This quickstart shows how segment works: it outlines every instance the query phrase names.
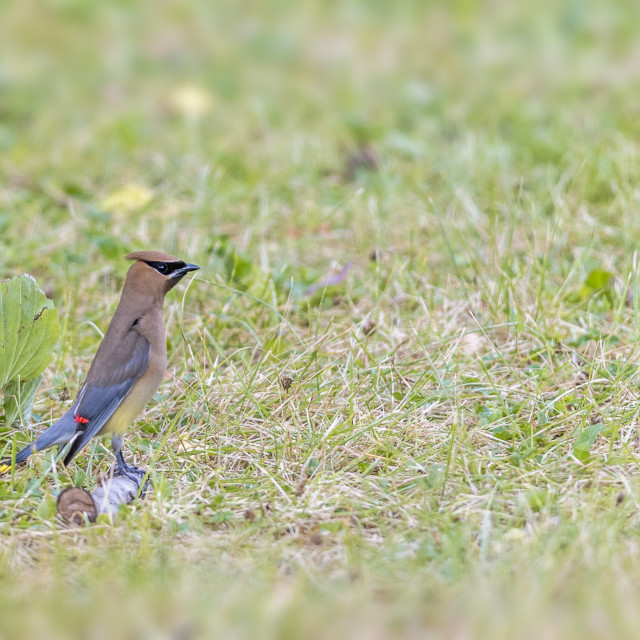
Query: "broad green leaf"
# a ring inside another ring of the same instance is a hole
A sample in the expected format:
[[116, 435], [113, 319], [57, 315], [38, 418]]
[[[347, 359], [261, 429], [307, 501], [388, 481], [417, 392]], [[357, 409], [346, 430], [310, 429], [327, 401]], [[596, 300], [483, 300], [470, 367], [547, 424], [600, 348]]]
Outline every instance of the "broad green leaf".
[[508, 441], [514, 439], [514, 435], [507, 427], [503, 426], [499, 426], [492, 429], [492, 434], [500, 440], [504, 441]]
[[612, 281], [613, 283], [614, 275], [610, 272], [595, 268], [587, 276], [584, 282], [586, 286], [593, 290], [600, 290], [606, 288]]
[[20, 381], [25, 383], [37, 378], [48, 364], [53, 350], [57, 342], [59, 333], [58, 316], [52, 301], [48, 300], [33, 278], [26, 274], [0, 283], [0, 389], [4, 389], [7, 383]]
[[568, 298], [571, 302], [576, 303], [584, 302], [597, 295], [602, 296], [602, 300], [606, 301], [612, 307], [614, 303], [614, 292], [613, 285], [615, 278], [614, 274], [608, 271], [597, 268], [592, 270], [588, 273], [580, 287], [569, 295]]
[[576, 440], [573, 449], [573, 455], [580, 460], [585, 460], [589, 458], [590, 454], [590, 450], [594, 443], [597, 436], [602, 429], [603, 425], [602, 423], [596, 423], [583, 430]]
[[24, 423], [26, 423], [30, 420], [32, 408], [36, 391], [42, 379], [42, 374], [32, 380], [25, 382], [12, 381], [7, 384], [4, 391], [4, 407], [5, 421], [7, 425], [12, 424], [21, 415]]

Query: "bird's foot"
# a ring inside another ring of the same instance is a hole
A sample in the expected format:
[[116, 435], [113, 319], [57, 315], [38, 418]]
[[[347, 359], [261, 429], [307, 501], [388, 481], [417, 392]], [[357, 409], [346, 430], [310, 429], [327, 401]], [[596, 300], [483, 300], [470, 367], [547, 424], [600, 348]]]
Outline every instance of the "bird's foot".
[[132, 465], [124, 464], [117, 464], [115, 470], [117, 475], [125, 476], [133, 481], [137, 484], [141, 484], [143, 479], [147, 473], [146, 469]]

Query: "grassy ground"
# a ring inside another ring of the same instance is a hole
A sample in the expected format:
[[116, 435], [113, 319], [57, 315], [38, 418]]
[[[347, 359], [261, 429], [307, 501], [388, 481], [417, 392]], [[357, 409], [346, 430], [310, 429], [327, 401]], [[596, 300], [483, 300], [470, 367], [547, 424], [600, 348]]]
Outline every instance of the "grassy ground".
[[117, 523], [68, 530], [54, 518], [56, 493], [72, 483], [90, 487], [111, 458], [98, 442], [65, 471], [49, 451], [0, 482], [0, 638], [160, 638], [634, 637], [640, 622], [640, 501], [638, 421], [640, 176], [640, 51], [636, 39], [640, 16], [632, 2], [550, 3], [398, 2], [264, 3], [186, 3], [148, 7], [66, 1], [37, 9], [24, 2], [3, 5], [0, 31], [0, 273], [4, 278], [27, 271], [36, 277], [61, 310], [61, 343], [36, 398], [34, 424], [0, 428], [0, 454], [21, 445], [69, 406], [114, 308], [127, 266], [120, 256], [139, 248], [160, 248], [203, 266], [195, 279], [170, 294], [166, 309], [169, 370], [163, 386], [127, 439], [128, 458], [151, 469], [155, 494], [125, 510]]

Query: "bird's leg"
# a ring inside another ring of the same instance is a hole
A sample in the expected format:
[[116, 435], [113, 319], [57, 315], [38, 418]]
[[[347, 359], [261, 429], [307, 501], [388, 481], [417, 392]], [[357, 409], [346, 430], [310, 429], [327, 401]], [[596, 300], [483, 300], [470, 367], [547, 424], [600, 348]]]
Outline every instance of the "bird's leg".
[[122, 436], [113, 436], [111, 442], [113, 450], [115, 454], [118, 473], [133, 480], [134, 482], [139, 483], [141, 479], [147, 473], [143, 468], [127, 464], [123, 458], [122, 447], [123, 440]]

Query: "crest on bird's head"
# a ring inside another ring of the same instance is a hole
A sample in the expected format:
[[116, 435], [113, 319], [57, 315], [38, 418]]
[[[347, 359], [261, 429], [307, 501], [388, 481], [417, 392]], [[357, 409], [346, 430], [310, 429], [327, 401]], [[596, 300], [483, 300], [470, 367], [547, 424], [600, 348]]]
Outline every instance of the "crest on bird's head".
[[146, 262], [181, 262], [178, 258], [166, 253], [158, 251], [139, 251], [130, 253], [125, 256], [125, 259], [130, 260], [134, 260]]

